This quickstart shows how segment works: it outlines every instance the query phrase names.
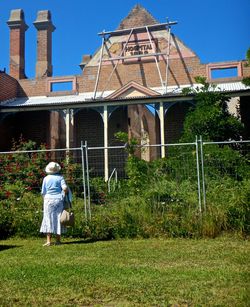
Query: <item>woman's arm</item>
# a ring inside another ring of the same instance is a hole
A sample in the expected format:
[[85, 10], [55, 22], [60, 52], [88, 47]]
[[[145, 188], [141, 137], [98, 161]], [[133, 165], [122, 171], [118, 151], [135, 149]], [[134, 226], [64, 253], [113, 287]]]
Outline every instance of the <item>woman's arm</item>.
[[67, 194], [68, 192], [68, 188], [64, 178], [62, 176], [61, 183], [61, 187], [64, 193]]
[[64, 193], [67, 194], [68, 192], [68, 188], [69, 187], [65, 186], [63, 188]]

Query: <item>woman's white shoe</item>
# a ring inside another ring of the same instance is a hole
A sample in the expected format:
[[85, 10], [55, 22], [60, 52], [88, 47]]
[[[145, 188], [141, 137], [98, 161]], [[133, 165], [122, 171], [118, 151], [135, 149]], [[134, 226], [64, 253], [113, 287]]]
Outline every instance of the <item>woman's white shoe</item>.
[[51, 246], [51, 243], [49, 242], [45, 242], [47, 243], [43, 244], [43, 246]]

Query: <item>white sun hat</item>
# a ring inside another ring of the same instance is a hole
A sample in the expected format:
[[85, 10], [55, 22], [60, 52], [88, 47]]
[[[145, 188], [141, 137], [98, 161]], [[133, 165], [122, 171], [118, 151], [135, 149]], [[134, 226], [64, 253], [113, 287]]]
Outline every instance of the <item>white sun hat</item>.
[[55, 162], [51, 162], [46, 166], [45, 171], [48, 174], [55, 174], [59, 172], [60, 172], [61, 168], [61, 166], [57, 163]]

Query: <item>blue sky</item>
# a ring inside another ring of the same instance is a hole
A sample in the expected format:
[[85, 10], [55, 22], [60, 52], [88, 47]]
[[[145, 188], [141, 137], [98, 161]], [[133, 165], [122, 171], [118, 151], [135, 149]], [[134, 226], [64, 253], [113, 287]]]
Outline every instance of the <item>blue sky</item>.
[[9, 71], [9, 29], [6, 22], [9, 18], [11, 9], [24, 9], [25, 20], [29, 28], [26, 33], [26, 73], [29, 78], [33, 78], [35, 74], [36, 48], [36, 30], [33, 24], [39, 10], [51, 10], [52, 20], [57, 29], [53, 34], [53, 53], [52, 60], [54, 76], [81, 74], [79, 66], [83, 54], [93, 54], [101, 44], [101, 38], [96, 34], [104, 30], [109, 31], [117, 28], [121, 20], [125, 18], [133, 7], [138, 3], [148, 10], [159, 22], [166, 22], [166, 17], [171, 21], [175, 21], [179, 23], [172, 27], [172, 32], [199, 56], [202, 63], [240, 60], [245, 58], [246, 51], [250, 46], [250, 0], [210, 0], [206, 1], [198, 0], [134, 0], [107, 0], [103, 1], [67, 0], [0, 0], [0, 69]]

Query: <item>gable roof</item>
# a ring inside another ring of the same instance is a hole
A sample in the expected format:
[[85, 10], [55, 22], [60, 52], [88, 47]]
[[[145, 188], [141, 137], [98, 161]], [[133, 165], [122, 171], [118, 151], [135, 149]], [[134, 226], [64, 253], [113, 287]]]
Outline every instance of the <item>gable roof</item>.
[[130, 28], [139, 27], [147, 25], [159, 24], [159, 22], [144, 8], [141, 5], [137, 4], [130, 12], [121, 22], [117, 30], [129, 29]]
[[146, 97], [157, 96], [161, 94], [140, 84], [134, 81], [131, 81], [119, 89], [114, 92], [110, 95], [105, 98], [108, 99], [114, 99], [128, 97], [136, 97], [134, 96], [140, 97]]

